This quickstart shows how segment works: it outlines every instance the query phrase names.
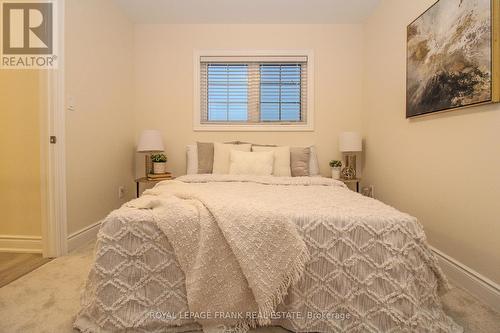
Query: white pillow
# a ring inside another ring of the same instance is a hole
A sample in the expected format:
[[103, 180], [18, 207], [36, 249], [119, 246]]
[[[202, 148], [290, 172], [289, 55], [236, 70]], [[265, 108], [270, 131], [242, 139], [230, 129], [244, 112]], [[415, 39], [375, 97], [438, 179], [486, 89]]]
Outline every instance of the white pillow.
[[213, 170], [213, 174], [229, 174], [230, 158], [230, 154], [231, 150], [235, 150], [247, 152], [250, 152], [251, 144], [232, 144], [214, 143], [214, 155]]
[[270, 151], [274, 152], [274, 157], [273, 174], [274, 176], [287, 177], [291, 177], [290, 156], [290, 147], [288, 146], [275, 147], [259, 146], [252, 146], [252, 151], [257, 152], [263, 152]]
[[313, 145], [309, 147], [310, 149], [309, 171], [309, 176], [316, 176], [320, 174], [318, 158], [317, 157], [317, 151], [315, 146]]
[[258, 175], [260, 176], [271, 175], [273, 170], [274, 152], [270, 151], [264, 152], [244, 152], [236, 150], [231, 150], [230, 155], [230, 169], [229, 173], [236, 175]]
[[186, 173], [189, 174], [197, 174], [198, 172], [198, 157], [197, 146], [196, 144], [194, 145], [190, 145], [186, 146], [187, 164], [186, 169]]

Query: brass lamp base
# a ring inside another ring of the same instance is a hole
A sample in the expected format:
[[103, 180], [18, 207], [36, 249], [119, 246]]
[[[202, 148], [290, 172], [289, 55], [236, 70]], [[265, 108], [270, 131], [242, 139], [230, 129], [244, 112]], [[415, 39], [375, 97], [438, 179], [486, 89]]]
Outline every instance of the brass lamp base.
[[148, 177], [149, 174], [152, 173], [152, 168], [151, 155], [149, 154], [145, 154], [145, 177]]
[[356, 156], [353, 154], [346, 154], [345, 159], [345, 166], [341, 171], [341, 175], [342, 179], [351, 180], [356, 178]]

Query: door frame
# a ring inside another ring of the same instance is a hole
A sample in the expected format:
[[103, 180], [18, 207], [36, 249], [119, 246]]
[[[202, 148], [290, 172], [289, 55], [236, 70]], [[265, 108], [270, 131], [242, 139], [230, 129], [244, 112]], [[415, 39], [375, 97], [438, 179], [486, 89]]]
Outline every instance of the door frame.
[[[65, 17], [64, 1], [56, 0], [57, 4], [55, 13], [57, 29], [56, 37], [58, 45], [57, 54], [58, 68], [43, 71], [40, 77], [40, 99], [43, 111], [41, 113], [41, 156], [42, 216], [42, 253], [44, 257], [58, 257], [66, 254], [68, 250], [67, 239], [67, 207], [66, 184], [66, 155], [65, 114], [65, 68], [64, 41]], [[50, 143], [51, 135], [56, 137], [56, 143]]]

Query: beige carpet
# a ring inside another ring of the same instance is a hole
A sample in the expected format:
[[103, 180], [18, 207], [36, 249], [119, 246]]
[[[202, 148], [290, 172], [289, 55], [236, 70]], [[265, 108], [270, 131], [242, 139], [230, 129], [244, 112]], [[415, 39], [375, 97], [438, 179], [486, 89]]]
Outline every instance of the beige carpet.
[[[93, 244], [89, 245], [67, 256], [55, 259], [0, 289], [0, 333], [63, 333], [78, 332], [72, 329], [72, 321], [79, 308], [79, 295], [91, 264]], [[500, 314], [495, 312], [461, 289], [455, 288], [443, 297], [444, 307], [447, 313], [469, 333], [500, 333]], [[262, 328], [252, 333], [284, 333], [288, 331], [278, 328]]]

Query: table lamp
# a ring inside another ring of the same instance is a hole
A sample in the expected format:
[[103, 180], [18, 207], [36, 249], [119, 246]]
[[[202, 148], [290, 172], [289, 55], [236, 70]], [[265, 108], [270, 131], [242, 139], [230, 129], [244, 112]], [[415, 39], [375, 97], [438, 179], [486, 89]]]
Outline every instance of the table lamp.
[[362, 139], [360, 134], [356, 132], [342, 132], [339, 137], [339, 150], [345, 154], [345, 163], [344, 167], [341, 171], [341, 177], [348, 180], [356, 178], [356, 157], [355, 152], [359, 152], [362, 151]]
[[[137, 152], [144, 153], [163, 152], [164, 148], [162, 136], [160, 131], [156, 130], [144, 130], [141, 134], [139, 140], [137, 148]], [[150, 172], [151, 174], [151, 155], [146, 153], [145, 158], [145, 174], [146, 178]]]

